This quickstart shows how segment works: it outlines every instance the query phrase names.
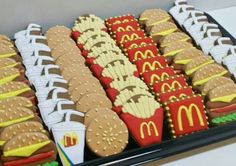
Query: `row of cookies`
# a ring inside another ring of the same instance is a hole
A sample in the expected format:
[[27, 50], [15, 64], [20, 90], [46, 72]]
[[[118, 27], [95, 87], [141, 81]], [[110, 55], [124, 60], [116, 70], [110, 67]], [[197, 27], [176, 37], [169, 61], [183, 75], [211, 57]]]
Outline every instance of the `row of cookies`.
[[[147, 87], [139, 77], [138, 79], [139, 74], [136, 68], [121, 51], [114, 41], [106, 31], [108, 31], [102, 19], [93, 15], [84, 15], [77, 19], [73, 28], [73, 37], [77, 40], [78, 46], [82, 51], [82, 53], [86, 60], [86, 63], [97, 78], [98, 78], [105, 89], [108, 96], [113, 104], [113, 109], [125, 123], [129, 130], [129, 133], [140, 146], [144, 146], [160, 142], [162, 138], [163, 112], [159, 103], [155, 100], [153, 95], [149, 92]], [[114, 149], [113, 145], [109, 145], [109, 140], [108, 146], [111, 151], [117, 152], [117, 150], [122, 151], [125, 147], [125, 141], [128, 141], [126, 137], [128, 133], [123, 131], [119, 137], [123, 137], [119, 142]], [[116, 143], [117, 139], [112, 142]]]
[[55, 148], [55, 144], [50, 139], [47, 132], [44, 128], [41, 120], [38, 115], [37, 109], [35, 105], [36, 101], [34, 92], [31, 88], [28, 83], [29, 83], [25, 76], [25, 69], [22, 64], [22, 59], [18, 54], [13, 42], [7, 37], [3, 35], [0, 35], [0, 105], [0, 134], [1, 164], [10, 166], [17, 165], [36, 165], [38, 164], [55, 166], [59, 164], [55, 161], [56, 159], [57, 152]]
[[[234, 82], [229, 77], [230, 75], [226, 69], [219, 64], [216, 63], [210, 56], [206, 56], [203, 52], [197, 49], [191, 42], [190, 37], [182, 32], [178, 32], [181, 30], [176, 29], [176, 31], [170, 32], [170, 27], [165, 27], [163, 30], [163, 26], [167, 23], [163, 22], [157, 25], [156, 31], [163, 34], [159, 40], [158, 44], [164, 56], [168, 57], [170, 63], [172, 63], [173, 67], [181, 72], [185, 73], [187, 78], [197, 92], [202, 94], [205, 98], [206, 109], [211, 120], [210, 121], [213, 125], [220, 124], [219, 119], [216, 124], [215, 118], [220, 119], [225, 119], [224, 116], [228, 114], [232, 114], [232, 107], [234, 108], [234, 91], [232, 86], [235, 86]], [[235, 120], [233, 118], [221, 121], [224, 123]], [[225, 88], [229, 90], [226, 93], [222, 91], [216, 92], [219, 89], [225, 89]], [[151, 12], [158, 11], [158, 9], [149, 10]], [[231, 96], [231, 97], [226, 103], [225, 99]], [[160, 19], [156, 18], [156, 22]], [[148, 13], [147, 9], [146, 13]], [[145, 15], [145, 11], [143, 12]], [[228, 88], [224, 87], [227, 86]]]
[[[77, 164], [83, 162], [85, 133], [85, 127], [82, 122], [84, 114], [77, 111], [74, 102], [70, 100], [68, 89], [68, 83], [61, 74], [60, 66], [56, 65], [50, 48], [48, 45], [52, 46], [52, 42], [47, 40], [47, 37], [43, 36], [41, 25], [33, 24], [29, 24], [26, 29], [16, 33], [14, 36], [16, 45], [21, 54], [26, 70], [26, 75], [29, 80], [31, 85], [35, 88], [39, 111], [42, 118], [48, 129], [53, 136], [56, 144], [55, 149], [57, 148], [60, 157], [63, 164]], [[46, 34], [54, 33], [58, 34], [58, 38], [66, 37], [70, 38], [70, 30], [62, 26], [57, 26], [50, 29]], [[41, 147], [47, 147], [46, 144]]]
[[[46, 33], [47, 38], [49, 46], [52, 50], [52, 56], [55, 60], [55, 62], [61, 69], [62, 75], [68, 82], [68, 92], [69, 96], [76, 106], [76, 110], [85, 114], [84, 117], [84, 123], [86, 127], [86, 141], [87, 145], [92, 152], [99, 156], [106, 156], [118, 153], [124, 149], [127, 143], [128, 139], [128, 134], [127, 129], [123, 122], [119, 119], [113, 111], [111, 111], [112, 105], [110, 101], [107, 97], [105, 92], [99, 82], [92, 74], [89, 69], [85, 65], [85, 60], [80, 51], [76, 46], [74, 41], [70, 38], [71, 30], [63, 28], [55, 27], [51, 27]], [[72, 146], [70, 151], [70, 146], [67, 146], [66, 149], [72, 159], [80, 158], [81, 154], [77, 153], [72, 149], [76, 148]], [[63, 30], [68, 32], [70, 32], [63, 36]], [[124, 139], [120, 144], [118, 141]], [[81, 151], [81, 147], [76, 150]], [[62, 161], [65, 164], [64, 158]], [[74, 130], [67, 127], [72, 131]], [[122, 133], [119, 135], [116, 133]], [[114, 137], [110, 137], [111, 134]]]
[[[166, 111], [167, 117], [170, 124], [171, 132], [174, 138], [178, 136], [189, 134], [196, 131], [203, 130], [208, 128], [208, 126], [203, 106], [202, 100], [200, 96], [194, 95], [193, 90], [188, 85], [183, 75], [177, 75], [173, 68], [167, 64], [167, 61], [165, 57], [160, 55], [155, 43], [153, 39], [146, 36], [144, 32], [140, 29], [138, 21], [132, 16], [126, 15], [127, 16], [122, 16], [110, 18], [106, 20], [106, 24], [108, 27], [110, 33], [114, 38], [117, 42], [117, 43], [131, 62], [135, 64], [139, 72], [141, 77], [148, 86], [152, 92], [156, 95], [158, 100], [168, 108]], [[194, 105], [199, 111], [200, 116], [196, 117], [194, 115], [193, 120], [194, 124], [187, 125], [189, 124], [184, 121], [184, 115], [180, 113], [176, 110], [180, 109], [179, 112], [182, 112], [181, 107], [187, 108], [191, 106], [189, 105]], [[154, 13], [156, 17], [161, 18], [165, 15], [165, 11], [159, 10], [158, 9], [158, 13]], [[152, 30], [151, 23], [148, 28]], [[198, 120], [201, 121], [200, 126]], [[178, 118], [176, 117], [181, 116]]]
[[223, 35], [217, 24], [211, 23], [208, 19], [206, 15], [201, 11], [196, 10], [193, 6], [187, 4], [187, 1], [180, 0], [176, 0], [178, 1], [175, 1], [175, 6], [171, 8], [169, 12], [171, 13], [171, 14], [182, 28], [191, 35], [197, 45], [202, 49], [206, 56], [207, 54], [211, 55], [217, 63], [225, 65], [231, 74], [233, 74], [234, 78], [236, 78], [236, 68], [235, 64], [236, 54], [235, 48], [236, 48], [230, 38], [221, 36]]

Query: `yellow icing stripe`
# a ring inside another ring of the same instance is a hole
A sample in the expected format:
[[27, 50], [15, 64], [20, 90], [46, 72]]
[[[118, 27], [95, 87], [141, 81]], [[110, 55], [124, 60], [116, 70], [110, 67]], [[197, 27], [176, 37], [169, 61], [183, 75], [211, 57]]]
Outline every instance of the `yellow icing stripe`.
[[148, 27], [152, 26], [165, 22], [167, 22], [170, 18], [168, 16], [168, 18], [161, 20], [160, 20], [149, 25], [148, 26]]
[[214, 99], [210, 99], [211, 102], [222, 101], [223, 102], [227, 102], [227, 103], [232, 101], [236, 96], [236, 94], [232, 94], [232, 95], [225, 96], [213, 98]]
[[[16, 63], [6, 66], [1, 67], [3, 68], [12, 68], [18, 65], [18, 63]], [[0, 67], [0, 69], [1, 69], [1, 68]]]
[[[186, 49], [188, 48], [183, 48], [178, 50], [177, 50], [169, 52], [169, 53], [162, 55], [166, 57], [168, 56], [172, 56], [176, 55], [176, 54], [181, 52]], [[193, 48], [194, 47], [191, 47], [187, 49]]]
[[219, 74], [217, 74], [202, 80], [194, 82], [193, 84], [194, 86], [201, 85], [213, 78], [220, 76], [222, 76], [228, 72], [226, 71], [223, 72]]
[[13, 80], [19, 76], [20, 76], [20, 74], [16, 74], [8, 77], [3, 78], [5, 79], [0, 79], [0, 85], [4, 84]]
[[0, 58], [6, 58], [10, 57], [14, 55], [16, 55], [16, 53], [11, 53], [7, 54], [0, 54]]
[[63, 162], [63, 165], [67, 166], [71, 166], [70, 162], [68, 161], [64, 154], [59, 147], [57, 149], [60, 157]]
[[30, 145], [28, 146], [15, 149], [7, 151], [4, 152], [4, 156], [6, 157], [11, 156], [28, 157], [30, 156], [36, 151], [41, 148], [50, 143], [50, 140], [47, 141], [35, 144]]
[[26, 117], [25, 117], [13, 120], [5, 122], [0, 123], [0, 127], [4, 127], [14, 124], [25, 121], [34, 117], [35, 116], [31, 115]]
[[165, 36], [174, 32], [178, 29], [176, 28], [172, 29], [169, 29], [169, 30], [156, 33], [155, 33], [150, 36], [157, 36], [158, 35]]
[[9, 97], [18, 96], [18, 95], [31, 90], [29, 87], [15, 91], [6, 93], [0, 94], [0, 99], [9, 98]]
[[186, 59], [184, 60], [179, 60], [175, 61], [175, 64], [185, 64], [189, 63], [192, 59]]
[[[170, 42], [165, 44], [162, 44], [161, 47], [165, 47], [170, 45], [176, 42], [175, 40], [174, 42]], [[185, 42], [189, 40], [191, 38], [188, 37], [180, 40], [176, 40], [179, 41], [180, 41], [184, 42], [185, 40]]]
[[148, 20], [148, 18], [147, 17], [143, 17], [141, 18], [140, 16], [139, 20], [142, 21]]
[[201, 65], [194, 68], [190, 70], [186, 71], [187, 76], [188, 75], [191, 75], [193, 73], [197, 70], [203, 67], [204, 66], [208, 65], [209, 64], [214, 63], [214, 60], [211, 60], [203, 64], [201, 64]]
[[1, 141], [0, 139], [0, 146], [2, 146], [5, 142], [6, 141]]

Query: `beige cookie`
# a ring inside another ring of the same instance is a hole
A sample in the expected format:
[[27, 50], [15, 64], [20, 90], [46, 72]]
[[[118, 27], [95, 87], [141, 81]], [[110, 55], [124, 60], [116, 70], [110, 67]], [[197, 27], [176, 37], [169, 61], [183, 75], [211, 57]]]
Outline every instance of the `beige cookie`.
[[45, 37], [52, 36], [50, 35], [55, 36], [66, 36], [70, 37], [71, 33], [71, 30], [68, 28], [64, 26], [59, 25], [55, 25], [57, 26], [52, 27], [47, 31], [45, 35], [47, 36]]
[[109, 114], [104, 114], [97, 117], [92, 121], [90, 123], [87, 129], [86, 134], [86, 142], [90, 150], [99, 156], [107, 156], [117, 154], [123, 151], [128, 143], [128, 136], [129, 138], [128, 130], [124, 122], [114, 115], [112, 115], [108, 113]]
[[209, 64], [205, 66], [204, 66], [196, 71], [193, 75], [192, 81], [194, 86], [196, 86], [201, 85], [205, 83], [211, 79], [215, 77], [221, 76], [228, 75], [228, 71], [225, 68], [218, 64], [214, 63], [213, 64]]
[[0, 102], [0, 110], [3, 109], [9, 108], [10, 107], [14, 108], [15, 107], [25, 107], [29, 108], [33, 106], [33, 105], [30, 99], [26, 98], [27, 97], [16, 96], [14, 97], [7, 98], [5, 99], [1, 99]]
[[142, 24], [146, 24], [147, 25], [152, 26], [152, 24], [157, 24], [162, 21], [166, 21], [169, 20], [170, 16], [169, 15], [165, 10], [159, 9], [148, 9], [144, 11], [143, 11], [140, 16], [139, 18], [139, 22]]
[[52, 51], [52, 56], [56, 59], [61, 56], [63, 55], [74, 54], [79, 54], [80, 56], [81, 52], [77, 47], [76, 47], [74, 43], [71, 42], [66, 40], [67, 41], [58, 44]]
[[221, 76], [217, 77], [211, 79], [207, 82], [201, 86], [200, 91], [201, 91], [203, 95], [205, 95], [211, 90], [219, 86], [227, 84], [234, 84], [233, 80], [229, 78]]
[[0, 68], [9, 68], [14, 67], [20, 64], [20, 63], [15, 61], [14, 59], [8, 58], [0, 58]]
[[70, 88], [69, 92], [71, 95], [71, 100], [75, 102], [79, 101], [81, 97], [87, 94], [92, 93], [96, 93], [105, 95], [105, 91], [104, 90], [100, 84], [101, 83], [94, 82], [90, 82], [92, 83], [85, 83], [76, 87], [73, 89], [71, 90]]
[[173, 42], [180, 41], [184, 41], [191, 42], [191, 38], [185, 33], [181, 32], [175, 32], [170, 34], [166, 36], [165, 36], [162, 38], [160, 40], [161, 45], [159, 46], [164, 47], [165, 47], [173, 43]]
[[79, 86], [85, 83], [89, 84], [90, 83], [95, 83], [99, 84], [100, 83], [93, 75], [84, 73], [83, 74], [79, 74], [75, 76], [71, 79], [70, 78], [69, 85], [69, 91], [72, 91], [74, 88]]
[[11, 39], [5, 35], [1, 34], [0, 35], [0, 40], [4, 40], [11, 41]]
[[43, 125], [39, 122], [35, 121], [24, 121], [26, 122], [17, 123], [4, 128], [1, 132], [0, 135], [0, 142], [3, 141], [5, 142], [9, 140], [15, 136], [21, 133], [30, 132], [40, 132], [45, 133], [47, 132], [43, 129]]
[[209, 64], [215, 63], [214, 62], [214, 60], [209, 56], [200, 56], [193, 58], [191, 61], [184, 66], [185, 73], [188, 75], [192, 75], [194, 72], [203, 67]]
[[75, 76], [83, 73], [90, 74], [91, 74], [91, 72], [88, 67], [84, 66], [85, 65], [73, 64], [75, 65], [71, 65], [63, 68], [62, 72], [62, 76], [67, 80], [69, 80]]
[[[61, 70], [62, 70], [68, 66], [73, 65], [83, 65], [85, 66], [84, 62], [84, 58], [82, 56], [82, 58], [78, 58], [82, 55], [63, 55], [65, 56], [61, 56], [58, 58], [57, 59], [55, 62], [56, 64], [60, 66]], [[80, 60], [82, 59], [82, 61]]]
[[83, 96], [82, 96], [78, 102], [76, 102], [76, 106], [77, 110], [81, 111], [82, 112], [86, 112], [90, 109], [95, 108], [104, 108], [104, 107], [108, 108], [112, 108], [112, 104], [111, 102], [106, 95], [97, 93], [89, 93], [91, 94], [87, 94]]
[[0, 58], [5, 58], [9, 57], [13, 55], [16, 55], [17, 54], [15, 50], [12, 48], [3, 44], [1, 44], [0, 47]]
[[104, 114], [112, 114], [117, 115], [115, 112], [108, 108], [93, 108], [89, 110], [88, 109], [88, 113], [87, 111], [84, 117], [84, 123], [87, 127], [89, 125], [91, 121], [92, 121], [98, 116]]
[[48, 45], [52, 50], [56, 48], [60, 43], [69, 42], [70, 42], [70, 43], [75, 45], [75, 42], [70, 37], [66, 36], [59, 36], [61, 37], [55, 36], [49, 36], [51, 37], [47, 37]]

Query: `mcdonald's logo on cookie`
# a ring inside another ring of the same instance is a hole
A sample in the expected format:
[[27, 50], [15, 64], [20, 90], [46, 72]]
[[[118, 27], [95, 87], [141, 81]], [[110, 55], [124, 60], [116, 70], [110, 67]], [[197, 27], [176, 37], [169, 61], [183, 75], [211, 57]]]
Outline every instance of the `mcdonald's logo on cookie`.
[[159, 134], [157, 128], [154, 122], [152, 121], [148, 121], [150, 122], [142, 122], [140, 126], [140, 135], [142, 139], [146, 139], [144, 138], [147, 137], [153, 136], [151, 135], [158, 136]]

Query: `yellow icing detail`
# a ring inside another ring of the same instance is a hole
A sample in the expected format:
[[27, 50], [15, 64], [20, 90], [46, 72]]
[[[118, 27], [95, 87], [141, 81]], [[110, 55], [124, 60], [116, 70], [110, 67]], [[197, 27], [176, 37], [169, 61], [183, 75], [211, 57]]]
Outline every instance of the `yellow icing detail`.
[[127, 35], [122, 36], [121, 41], [120, 39], [120, 43], [122, 43], [127, 40], [128, 41], [134, 40], [135, 39], [139, 37], [138, 34], [134, 33], [133, 34], [129, 35], [131, 36]]
[[159, 81], [157, 80], [163, 80], [168, 77], [169, 77], [168, 73], [164, 72], [163, 72], [160, 77], [156, 74], [152, 74], [150, 80], [150, 84], [153, 85], [156, 81], [155, 80]]
[[148, 17], [140, 17], [139, 20], [142, 21], [148, 20]]
[[144, 46], [148, 44], [144, 42], [140, 43], [139, 45], [135, 43], [131, 44], [129, 48], [135, 48], [133, 47]]
[[210, 77], [208, 77], [205, 79], [198, 81], [194, 82], [193, 84], [194, 86], [201, 85], [213, 78], [220, 76], [222, 76], [228, 72], [226, 71], [223, 72], [219, 74], [214, 75]]
[[134, 31], [135, 29], [131, 26], [127, 26], [126, 28], [122, 27], [120, 27], [116, 30], [119, 32], [124, 31]]
[[161, 87], [161, 92], [165, 92], [165, 87], [167, 87], [169, 89], [175, 89], [175, 86], [176, 84], [178, 89], [179, 87], [180, 89], [181, 85], [179, 82], [175, 80], [175, 81], [172, 82], [170, 86], [168, 83], [164, 83]]
[[4, 84], [13, 80], [19, 76], [21, 75], [19, 73], [8, 77], [6, 77], [2, 79], [0, 79], [0, 85]]
[[196, 107], [198, 106], [192, 103], [188, 108], [185, 106], [180, 106], [178, 110], [178, 116], [177, 114], [178, 123], [178, 127], [180, 131], [183, 131], [182, 118], [182, 111], [185, 111], [186, 116], [190, 127], [193, 127], [194, 126], [193, 121], [193, 112], [192, 112], [195, 107], [195, 110], [196, 112], [201, 126], [204, 126], [204, 123], [203, 118], [199, 109], [200, 108]]
[[185, 49], [180, 49], [178, 50], [172, 51], [168, 53], [163, 55], [163, 56], [167, 57], [168, 56], [173, 56], [180, 52], [184, 50]]
[[190, 70], [186, 71], [187, 76], [188, 75], [191, 75], [193, 73], [197, 70], [203, 67], [204, 66], [208, 65], [209, 64], [214, 63], [214, 60], [211, 60], [203, 64], [201, 64], [201, 65], [194, 68]]
[[7, 66], [1, 67], [4, 68], [12, 68], [18, 65], [19, 64], [15, 63]]
[[175, 64], [185, 64], [189, 63], [192, 59], [186, 59], [184, 60], [179, 60], [175, 61]]
[[148, 27], [152, 26], [165, 22], [167, 22], [170, 18], [168, 16], [168, 18], [161, 20], [160, 20], [149, 25], [148, 26]]
[[11, 53], [7, 54], [0, 54], [0, 58], [6, 58], [10, 57], [14, 55], [16, 55], [16, 53]]
[[0, 139], [0, 146], [1, 146], [7, 141], [1, 141]]
[[58, 152], [61, 160], [63, 161], [63, 165], [67, 166], [71, 166], [71, 164], [70, 163], [64, 155], [60, 148], [58, 146], [57, 148]]
[[9, 98], [9, 97], [18, 96], [20, 94], [28, 91], [31, 90], [30, 87], [29, 87], [15, 91], [6, 93], [0, 94], [0, 99]]
[[17, 119], [5, 122], [0, 123], [0, 127], [4, 127], [7, 126], [21, 122], [25, 121], [34, 117], [33, 115], [29, 115], [29, 116]]
[[35, 144], [30, 145], [23, 147], [7, 151], [4, 152], [4, 156], [6, 157], [11, 156], [28, 157], [30, 156], [36, 151], [41, 148], [50, 143], [50, 140], [47, 141]]
[[214, 99], [210, 99], [211, 102], [222, 101], [223, 102], [227, 102], [227, 103], [232, 101], [236, 96], [236, 94], [232, 94], [232, 95], [225, 96], [213, 98]]
[[[174, 42], [170, 42], [165, 44], [162, 44], [161, 47], [165, 47], [170, 45], [176, 42], [175, 40]], [[179, 43], [180, 41], [185, 42], [187, 41], [191, 38], [188, 37], [185, 38], [180, 40], [177, 40]]]
[[151, 50], [145, 50], [145, 52], [143, 53], [140, 51], [135, 52], [134, 59], [135, 60], [137, 60], [139, 58], [139, 54], [141, 59], [145, 59], [149, 57], [150, 56], [151, 57], [155, 57], [155, 56]]
[[161, 62], [155, 61], [152, 63], [148, 62], [144, 62], [143, 66], [142, 67], [142, 72], [145, 72], [146, 71], [146, 67], [147, 68], [152, 71], [156, 69], [157, 68], [159, 68], [164, 67], [159, 63]]
[[150, 36], [157, 36], [158, 35], [165, 36], [174, 32], [178, 29], [176, 28], [172, 29], [170, 29], [166, 31], [155, 33]]
[[[140, 134], [142, 139], [146, 138], [145, 137], [144, 130], [144, 126], [146, 126], [147, 130], [148, 136], [152, 136], [152, 133], [150, 132], [154, 131], [155, 136], [157, 137], [159, 134], [156, 126], [154, 122], [152, 121], [147, 122], [149, 123], [145, 122], [142, 122], [140, 126]], [[153, 131], [151, 128], [152, 125]]]

